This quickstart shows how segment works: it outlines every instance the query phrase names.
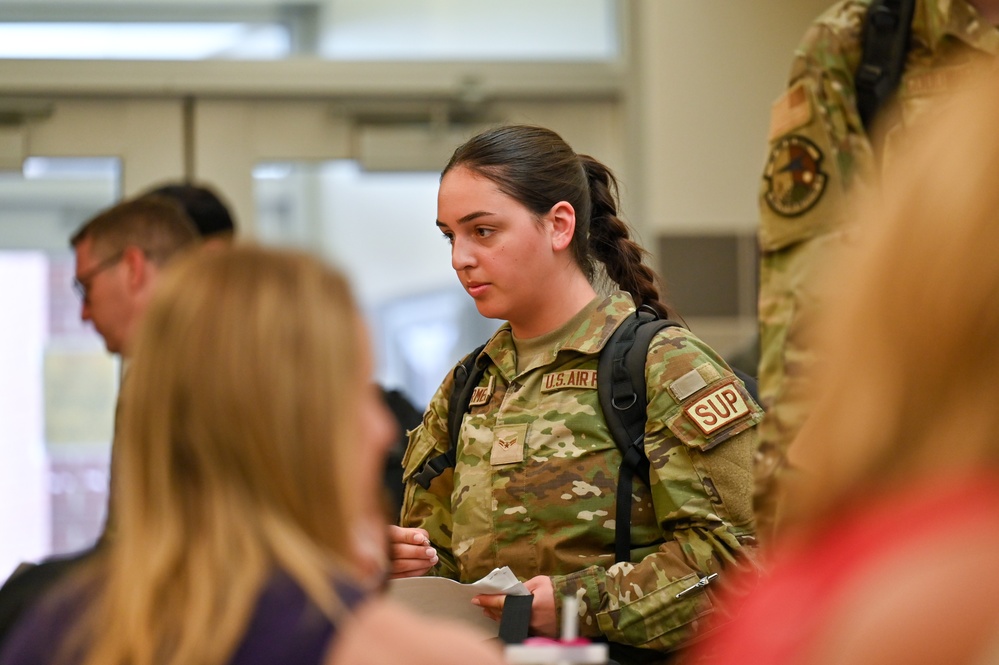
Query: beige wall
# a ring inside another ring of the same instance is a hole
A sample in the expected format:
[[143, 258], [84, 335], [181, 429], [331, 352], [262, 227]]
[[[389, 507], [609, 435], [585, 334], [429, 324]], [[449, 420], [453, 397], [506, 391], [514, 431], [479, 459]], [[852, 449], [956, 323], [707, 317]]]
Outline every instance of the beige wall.
[[726, 232], [755, 230], [757, 185], [763, 162], [770, 105], [782, 89], [794, 49], [811, 20], [831, 4], [831, 0], [632, 0], [630, 5], [637, 69], [630, 83], [632, 127], [641, 127], [630, 139], [633, 157], [628, 171], [632, 182], [644, 194], [626, 199], [633, 208], [631, 216], [648, 242], [660, 232]]

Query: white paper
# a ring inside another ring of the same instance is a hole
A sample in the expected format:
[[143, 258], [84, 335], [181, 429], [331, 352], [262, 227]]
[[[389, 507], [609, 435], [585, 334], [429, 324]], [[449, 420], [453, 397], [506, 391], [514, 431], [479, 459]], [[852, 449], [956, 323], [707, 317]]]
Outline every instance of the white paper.
[[498, 635], [499, 623], [485, 616], [481, 608], [471, 603], [471, 598], [481, 594], [526, 595], [530, 593], [507, 566], [495, 569], [479, 581], [469, 584], [462, 584], [450, 579], [438, 577], [422, 577], [395, 579], [388, 581], [387, 594], [389, 598], [406, 606], [424, 616], [431, 616], [460, 621], [486, 633], [485, 637], [494, 637]]

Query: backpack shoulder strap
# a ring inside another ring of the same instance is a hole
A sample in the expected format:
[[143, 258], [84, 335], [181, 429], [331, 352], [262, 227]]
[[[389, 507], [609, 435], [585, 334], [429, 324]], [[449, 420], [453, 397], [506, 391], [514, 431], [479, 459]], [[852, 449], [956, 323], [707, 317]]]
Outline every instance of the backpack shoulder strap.
[[861, 37], [861, 60], [855, 75], [855, 83], [858, 109], [865, 128], [869, 131], [876, 115], [897, 88], [901, 80], [909, 47], [912, 21], [915, 13], [915, 0], [872, 0], [867, 12]]
[[454, 370], [454, 383], [448, 404], [448, 451], [430, 459], [413, 478], [423, 489], [428, 489], [432, 480], [449, 468], [455, 466], [457, 445], [463, 416], [468, 410], [472, 393], [485, 372], [485, 363], [477, 363], [485, 343], [468, 354]]
[[615, 558], [618, 562], [630, 560], [632, 491], [633, 477], [637, 475], [647, 486], [650, 482], [650, 465], [644, 450], [644, 436], [647, 414], [645, 370], [649, 344], [654, 336], [663, 328], [681, 325], [673, 321], [661, 318], [647, 311], [640, 310], [625, 319], [610, 337], [599, 358], [597, 379], [599, 400], [609, 429], [622, 454], [622, 462], [617, 489], [615, 527]]

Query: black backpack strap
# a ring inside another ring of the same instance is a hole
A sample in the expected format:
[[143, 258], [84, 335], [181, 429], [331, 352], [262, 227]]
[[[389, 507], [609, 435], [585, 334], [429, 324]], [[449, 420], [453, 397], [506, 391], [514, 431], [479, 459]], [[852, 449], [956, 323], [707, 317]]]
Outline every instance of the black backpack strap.
[[742, 381], [747, 391], [756, 403], [760, 403], [758, 383], [756, 378], [737, 368], [731, 367], [732, 373]]
[[616, 499], [615, 534], [615, 561], [630, 561], [632, 491], [633, 477], [637, 475], [647, 486], [650, 482], [650, 465], [644, 450], [644, 436], [647, 414], [645, 371], [648, 348], [652, 338], [663, 328], [680, 325], [675, 322], [663, 319], [648, 311], [638, 310], [619, 325], [606, 344], [598, 362], [598, 393], [604, 416], [613, 438], [621, 451], [623, 462], [620, 470]]
[[454, 370], [454, 383], [449, 400], [448, 411], [448, 451], [432, 458], [412, 477], [423, 489], [429, 489], [432, 480], [449, 468], [454, 468], [458, 438], [463, 417], [468, 410], [472, 393], [485, 372], [485, 363], [478, 363], [477, 361], [485, 345], [483, 344], [467, 355]]
[[860, 64], [855, 75], [855, 83], [858, 110], [865, 127], [869, 132], [876, 115], [897, 88], [901, 80], [909, 47], [911, 27], [915, 10], [915, 0], [872, 0], [865, 19], [861, 40], [862, 55]]

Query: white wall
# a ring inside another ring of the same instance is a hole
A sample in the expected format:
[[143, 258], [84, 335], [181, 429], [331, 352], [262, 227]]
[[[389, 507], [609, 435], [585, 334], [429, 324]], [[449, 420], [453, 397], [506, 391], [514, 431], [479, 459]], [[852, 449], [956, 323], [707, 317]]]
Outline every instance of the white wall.
[[642, 216], [650, 230], [711, 232], [756, 229], [756, 191], [763, 163], [770, 106], [783, 89], [794, 49], [810, 22], [832, 3], [826, 0], [634, 0], [633, 26], [638, 66], [632, 84], [640, 137], [631, 141], [634, 168], [643, 184]]
[[13, 325], [4, 325], [0, 334], [0, 470], [0, 580], [5, 579], [21, 561], [35, 559], [48, 552], [50, 529], [46, 455], [44, 441], [42, 367], [43, 349], [47, 334], [47, 261], [42, 253], [0, 253], [0, 309]]

